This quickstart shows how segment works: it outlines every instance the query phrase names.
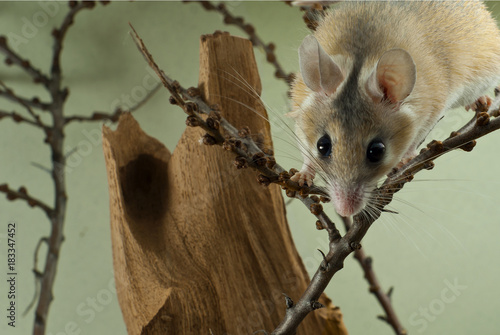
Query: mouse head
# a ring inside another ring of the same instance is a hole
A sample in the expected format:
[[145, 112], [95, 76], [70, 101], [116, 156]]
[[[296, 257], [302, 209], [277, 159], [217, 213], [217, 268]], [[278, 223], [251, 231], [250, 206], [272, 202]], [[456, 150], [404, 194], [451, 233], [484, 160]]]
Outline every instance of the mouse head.
[[310, 163], [325, 182], [337, 212], [343, 216], [350, 216], [362, 210], [368, 202], [370, 193], [376, 185], [377, 181], [397, 165], [412, 145], [415, 134], [412, 124], [411, 112], [405, 103], [415, 84], [416, 78], [415, 65], [410, 55], [402, 49], [392, 49], [387, 51], [380, 57], [370, 62], [362, 57], [332, 57], [326, 53], [313, 35], [306, 37], [299, 49], [299, 56], [301, 75], [297, 77], [292, 90], [294, 110], [291, 114], [296, 120], [296, 132], [306, 161]]

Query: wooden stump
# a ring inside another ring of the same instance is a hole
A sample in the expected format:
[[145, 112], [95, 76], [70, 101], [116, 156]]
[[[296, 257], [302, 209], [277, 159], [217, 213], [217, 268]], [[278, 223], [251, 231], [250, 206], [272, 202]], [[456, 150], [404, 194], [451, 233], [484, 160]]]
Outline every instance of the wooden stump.
[[[249, 169], [237, 170], [233, 165], [234, 155], [217, 146], [204, 146], [199, 141], [204, 132], [198, 128], [187, 128], [172, 154], [160, 142], [144, 133], [130, 114], [124, 114], [115, 132], [103, 126], [103, 143], [109, 183], [112, 241], [115, 279], [119, 301], [129, 334], [250, 334], [262, 328], [270, 332], [279, 324], [285, 313], [284, 293], [297, 300], [308, 285], [309, 278], [294, 245], [286, 220], [284, 204], [279, 186], [263, 187], [256, 182], [256, 172]], [[251, 44], [248, 40], [219, 33], [203, 36], [201, 41], [199, 86], [206, 101], [220, 106], [223, 116], [238, 127], [248, 126], [254, 134], [260, 132], [265, 146], [272, 147], [269, 124], [260, 116], [268, 117], [253, 93], [249, 93], [250, 88], [260, 94], [261, 87]], [[347, 334], [340, 311], [323, 295], [321, 302], [328, 306], [306, 317], [297, 334]]]

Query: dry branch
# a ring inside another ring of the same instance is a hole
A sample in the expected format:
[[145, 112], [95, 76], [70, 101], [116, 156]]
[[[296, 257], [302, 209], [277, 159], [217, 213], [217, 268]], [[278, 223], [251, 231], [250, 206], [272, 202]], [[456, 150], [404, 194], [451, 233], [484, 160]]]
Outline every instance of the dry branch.
[[46, 215], [50, 218], [53, 214], [53, 208], [46, 204], [42, 201], [30, 195], [25, 187], [21, 187], [16, 191], [10, 188], [9, 188], [8, 184], [0, 184], [0, 192], [5, 193], [8, 200], [13, 201], [18, 199], [26, 201], [30, 207], [37, 207], [43, 210]]
[[49, 78], [39, 70], [32, 65], [28, 60], [24, 59], [14, 51], [7, 45], [7, 38], [4, 36], [0, 36], [0, 52], [4, 53], [6, 57], [4, 62], [8, 65], [16, 65], [20, 67], [32, 77], [35, 83], [41, 83], [48, 87], [49, 83]]
[[[34, 270], [36, 286], [39, 296], [35, 295], [33, 305], [36, 301], [36, 307], [33, 334], [40, 335], [45, 334], [50, 305], [53, 299], [52, 291], [56, 275], [61, 246], [64, 239], [63, 231], [65, 219], [67, 200], [64, 169], [67, 156], [64, 152], [64, 127], [71, 121], [86, 121], [107, 120], [116, 121], [123, 111], [118, 110], [111, 114], [95, 113], [90, 118], [77, 116], [64, 117], [64, 105], [69, 93], [68, 88], [62, 86], [62, 71], [60, 64], [64, 41], [68, 31], [75, 19], [76, 15], [84, 9], [89, 9], [95, 6], [95, 1], [70, 1], [68, 10], [60, 26], [52, 31], [52, 35], [54, 43], [49, 76], [44, 74], [27, 60], [11, 49], [5, 36], [0, 36], [0, 52], [4, 54], [6, 64], [19, 66], [30, 75], [35, 83], [43, 84], [51, 98], [50, 103], [41, 101], [37, 96], [30, 99], [18, 96], [14, 91], [1, 82], [0, 96], [13, 102], [25, 109], [32, 119], [23, 116], [16, 112], [0, 111], [0, 119], [8, 118], [18, 123], [25, 123], [42, 129], [46, 135], [45, 143], [50, 146], [52, 162], [51, 168], [46, 170], [50, 173], [53, 180], [55, 197], [54, 203], [52, 207], [28, 194], [27, 190], [23, 187], [16, 191], [9, 188], [7, 184], [0, 185], [0, 192], [5, 193], [9, 200], [21, 199], [25, 201], [32, 207], [39, 207], [45, 212], [49, 219], [51, 224], [50, 236], [41, 238], [36, 248]], [[43, 271], [38, 270], [37, 265], [39, 248], [42, 243], [46, 243], [48, 247], [45, 259]], [[45, 124], [33, 109], [47, 111], [51, 118], [51, 124]], [[133, 108], [138, 108], [146, 101], [141, 101]], [[106, 4], [107, 0], [100, 3]]]
[[15, 111], [11, 112], [4, 111], [0, 110], [0, 120], [3, 118], [9, 118], [13, 120], [14, 122], [19, 123], [25, 123], [29, 124], [38, 128], [40, 128], [40, 125], [36, 122], [32, 120], [28, 119], [17, 113]]
[[105, 112], [95, 112], [90, 116], [80, 116], [76, 115], [65, 117], [64, 122], [66, 124], [76, 121], [81, 122], [103, 121], [107, 120], [113, 122], [117, 122], [121, 116], [125, 113], [132, 113], [140, 108], [149, 101], [152, 96], [158, 91], [161, 86], [160, 84], [157, 84], [152, 90], [148, 92], [145, 97], [136, 104], [124, 111], [122, 108], [117, 108], [114, 112], [110, 114]]
[[67, 199], [64, 168], [66, 161], [64, 150], [64, 104], [69, 93], [68, 89], [61, 86], [62, 78], [61, 74], [60, 61], [64, 38], [77, 13], [86, 8], [93, 8], [94, 2], [70, 2], [70, 9], [64, 18], [59, 29], [54, 29], [52, 33], [54, 39], [53, 54], [49, 80], [44, 83], [51, 97], [51, 103], [49, 109], [52, 119], [52, 124], [46, 140], [51, 149], [52, 165], [51, 175], [53, 180], [55, 197], [54, 204], [54, 211], [50, 217], [51, 227], [45, 264], [40, 281], [40, 294], [35, 312], [34, 335], [41, 335], [45, 334], [50, 305], [53, 299], [53, 288], [61, 246], [64, 239], [63, 233], [67, 203]]
[[30, 99], [20, 97], [12, 93], [12, 91], [8, 89], [3, 90], [5, 91], [0, 90], [0, 97], [4, 97], [9, 100], [15, 102], [22, 102], [23, 104], [33, 108], [35, 108], [43, 110], [48, 110], [50, 104], [45, 102], [41, 102], [37, 97]]

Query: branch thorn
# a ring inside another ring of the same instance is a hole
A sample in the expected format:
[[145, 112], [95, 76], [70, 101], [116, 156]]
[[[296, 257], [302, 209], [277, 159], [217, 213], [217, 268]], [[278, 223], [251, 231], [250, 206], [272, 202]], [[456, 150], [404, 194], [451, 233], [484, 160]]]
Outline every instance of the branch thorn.
[[321, 254], [323, 258], [323, 263], [324, 261], [325, 265], [324, 267], [322, 263], [320, 266], [321, 270], [323, 271], [327, 271], [329, 264], [326, 258], [326, 256], [322, 250], [318, 249], [317, 249]]
[[389, 299], [391, 300], [393, 291], [394, 291], [394, 286], [391, 286], [388, 290], [386, 294]]
[[357, 250], [361, 249], [361, 244], [358, 242], [353, 241], [353, 242], [350, 243], [350, 246], [352, 250]]
[[312, 301], [311, 304], [312, 309], [315, 310], [322, 308], [326, 307], [325, 306], [319, 302], [317, 301]]
[[289, 309], [293, 307], [294, 306], [294, 302], [293, 301], [289, 296], [284, 293], [282, 294], [285, 296], [285, 300], [287, 309]]

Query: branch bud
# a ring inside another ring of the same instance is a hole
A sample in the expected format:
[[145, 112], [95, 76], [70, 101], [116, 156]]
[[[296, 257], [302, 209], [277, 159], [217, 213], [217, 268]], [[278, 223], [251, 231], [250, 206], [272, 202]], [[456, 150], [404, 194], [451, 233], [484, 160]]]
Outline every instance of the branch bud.
[[274, 157], [268, 157], [266, 164], [266, 166], [270, 169], [271, 169], [276, 165], [276, 161]]
[[217, 130], [219, 129], [220, 125], [219, 121], [211, 117], [208, 117], [206, 121], [208, 127], [212, 129]]
[[187, 89], [188, 96], [189, 95], [193, 97], [197, 97], [201, 95], [201, 93], [199, 89], [200, 88], [195, 87], [191, 87]]
[[250, 134], [250, 130], [248, 126], [244, 126], [243, 128], [239, 130], [238, 134], [241, 138], [245, 138], [249, 136]]
[[319, 230], [323, 230], [324, 228], [320, 220], [317, 220], [316, 223], [316, 229]]
[[310, 205], [310, 210], [313, 215], [320, 215], [323, 210], [323, 206], [321, 204], [317, 203], [314, 203]]
[[476, 126], [484, 126], [488, 124], [490, 120], [490, 117], [488, 113], [486, 112], [482, 112], [478, 114], [476, 120]]
[[267, 161], [264, 154], [265, 153], [259, 152], [254, 155], [253, 154], [252, 160], [255, 164], [259, 166], [265, 166]]
[[234, 165], [235, 165], [237, 169], [247, 168], [248, 167], [248, 163], [245, 157], [241, 156], [239, 156], [235, 158]]
[[213, 145], [217, 142], [215, 138], [208, 134], [205, 134], [203, 137], [203, 144], [208, 145]]
[[186, 125], [190, 127], [195, 127], [199, 126], [199, 123], [198, 119], [194, 116], [188, 116], [186, 120]]
[[172, 96], [170, 96], [169, 99], [170, 104], [175, 105], [179, 104], [178, 103], [176, 99]]
[[476, 144], [476, 141], [474, 140], [469, 142], [459, 147], [459, 148], [467, 152], [468, 152], [472, 151]]
[[271, 182], [270, 178], [262, 174], [259, 174], [257, 177], [258, 183], [264, 186], [269, 186], [269, 185]]

